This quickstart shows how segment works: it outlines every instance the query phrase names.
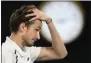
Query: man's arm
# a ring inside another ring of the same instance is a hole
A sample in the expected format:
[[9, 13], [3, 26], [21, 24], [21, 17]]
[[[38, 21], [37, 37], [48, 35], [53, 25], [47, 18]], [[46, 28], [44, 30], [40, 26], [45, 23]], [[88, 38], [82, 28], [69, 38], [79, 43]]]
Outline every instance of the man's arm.
[[51, 18], [41, 11], [36, 8], [33, 9], [28, 11], [28, 12], [33, 11], [33, 13], [31, 14], [26, 15], [26, 17], [33, 16], [33, 15], [36, 16], [28, 21], [30, 21], [38, 19], [42, 21], [45, 21], [47, 24], [51, 35], [52, 41], [52, 46], [50, 47], [42, 47], [40, 53], [38, 60], [47, 60], [56, 59], [60, 59], [64, 58], [67, 54], [67, 51], [63, 42], [63, 41], [57, 31], [52, 21], [51, 22]]
[[[42, 47], [41, 50], [39, 57], [38, 61], [39, 60], [47, 60], [56, 59], [60, 59], [64, 58], [67, 54], [67, 51], [63, 42], [63, 41], [57, 31], [53, 23], [54, 22], [50, 22], [47, 24], [51, 35], [52, 41], [52, 47]], [[51, 20], [51, 19], [50, 18], [50, 20]]]

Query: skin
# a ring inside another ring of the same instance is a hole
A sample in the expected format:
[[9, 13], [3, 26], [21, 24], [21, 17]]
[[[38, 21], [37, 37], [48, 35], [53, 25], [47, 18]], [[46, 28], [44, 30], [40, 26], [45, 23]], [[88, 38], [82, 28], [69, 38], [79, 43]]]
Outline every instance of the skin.
[[33, 23], [35, 24], [30, 25], [28, 28], [27, 30], [26, 28], [26, 31], [24, 35], [23, 36], [24, 42], [23, 40], [23, 45], [26, 46], [30, 46], [34, 45], [34, 43], [35, 41], [40, 39], [40, 33], [42, 25], [42, 23], [38, 20], [37, 20]]
[[40, 53], [40, 54], [37, 60], [42, 60], [40, 61], [46, 60], [61, 59], [66, 57], [67, 55], [67, 51], [63, 41], [60, 36], [55, 27], [53, 23], [54, 22], [50, 20], [52, 19], [47, 15], [38, 9], [36, 8], [32, 9], [31, 11], [31, 9], [27, 11], [29, 12], [33, 11], [34, 13], [26, 15], [25, 17], [34, 16], [35, 15], [37, 16], [29, 20], [30, 21], [34, 20], [36, 22], [27, 28], [24, 23], [22, 23], [20, 24], [18, 32], [15, 34], [16, 33], [11, 33], [10, 39], [14, 41], [22, 50], [24, 46], [26, 46], [30, 47], [34, 44], [34, 40], [33, 39], [37, 40], [35, 39], [40, 39], [40, 34], [39, 33], [41, 30], [41, 21], [44, 21], [48, 23], [47, 25], [49, 29], [52, 39], [52, 46], [48, 47], [42, 47]]
[[[24, 25], [26, 24], [22, 23], [20, 24], [19, 31], [16, 33], [11, 33], [11, 37], [10, 35], [11, 40], [12, 40], [18, 44], [16, 45], [19, 45], [22, 50], [24, 46], [32, 47], [30, 46], [34, 45], [34, 43], [35, 41], [40, 39], [40, 33], [42, 25], [41, 21], [39, 20], [35, 20], [33, 24], [28, 27]], [[17, 41], [17, 39], [18, 39], [18, 40]]]

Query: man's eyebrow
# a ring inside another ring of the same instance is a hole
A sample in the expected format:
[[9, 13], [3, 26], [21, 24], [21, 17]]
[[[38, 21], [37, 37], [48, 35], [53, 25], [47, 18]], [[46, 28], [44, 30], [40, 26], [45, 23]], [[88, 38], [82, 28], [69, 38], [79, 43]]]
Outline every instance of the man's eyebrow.
[[41, 29], [40, 25], [39, 27], [36, 28], [39, 28], [41, 31]]

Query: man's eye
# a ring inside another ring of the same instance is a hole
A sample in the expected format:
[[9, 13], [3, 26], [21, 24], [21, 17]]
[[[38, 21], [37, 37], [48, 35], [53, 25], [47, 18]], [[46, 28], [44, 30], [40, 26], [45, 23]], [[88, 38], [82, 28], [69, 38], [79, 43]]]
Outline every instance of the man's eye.
[[38, 31], [40, 30], [36, 29], [34, 30]]

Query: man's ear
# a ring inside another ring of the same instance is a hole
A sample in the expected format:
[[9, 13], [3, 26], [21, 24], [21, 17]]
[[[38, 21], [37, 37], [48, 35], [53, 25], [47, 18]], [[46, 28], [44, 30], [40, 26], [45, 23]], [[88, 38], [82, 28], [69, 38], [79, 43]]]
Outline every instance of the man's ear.
[[19, 31], [22, 32], [24, 32], [26, 29], [25, 23], [21, 23], [19, 27]]

